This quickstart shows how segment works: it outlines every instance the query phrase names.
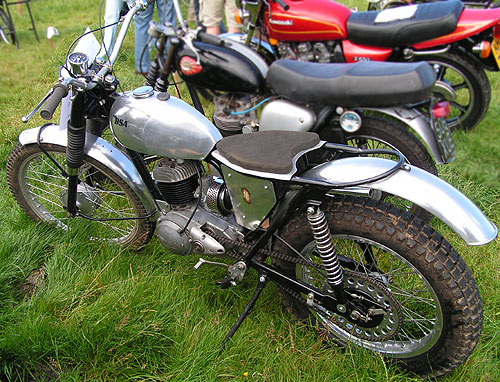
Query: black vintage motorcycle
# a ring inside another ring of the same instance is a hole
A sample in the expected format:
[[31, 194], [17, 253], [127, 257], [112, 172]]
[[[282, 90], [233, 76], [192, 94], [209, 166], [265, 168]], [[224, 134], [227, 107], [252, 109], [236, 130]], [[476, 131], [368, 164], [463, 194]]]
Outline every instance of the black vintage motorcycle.
[[[315, 132], [287, 131], [267, 131], [223, 137], [217, 128], [194, 108], [167, 93], [145, 86], [123, 94], [116, 93], [118, 82], [111, 72], [132, 17], [148, 5], [142, 0], [137, 0], [126, 16], [109, 61], [93, 60], [85, 40], [94, 38], [88, 33], [71, 53], [56, 85], [24, 121], [40, 110], [43, 118], [50, 119], [62, 99], [61, 125], [49, 124], [23, 131], [7, 162], [7, 179], [10, 190], [22, 209], [34, 220], [47, 222], [70, 231], [73, 220], [87, 221], [92, 238], [140, 248], [150, 239], [155, 231], [161, 243], [172, 253], [227, 256], [232, 262], [226, 265], [201, 259], [195, 267], [211, 264], [227, 267], [227, 274], [217, 283], [223, 288], [232, 287], [246, 276], [250, 267], [258, 272], [258, 285], [244, 312], [227, 335], [226, 342], [232, 337], [269, 281], [276, 283], [284, 305], [301, 318], [311, 317], [313, 323], [335, 343], [349, 341], [400, 362], [407, 369], [429, 377], [448, 373], [466, 360], [478, 341], [482, 319], [481, 300], [473, 276], [460, 256], [442, 236], [419, 219], [388, 204], [364, 197], [372, 192], [389, 192], [418, 204], [445, 221], [470, 245], [482, 245], [496, 238], [498, 230], [469, 199], [444, 181], [418, 168], [407, 164], [397, 151], [367, 150], [322, 141]], [[331, 152], [330, 161], [320, 164], [310, 163], [317, 152]], [[113, 144], [99, 135], [109, 125], [118, 144]], [[370, 156], [374, 154], [396, 155], [396, 161]]]
[[[223, 136], [259, 131], [282, 130], [317, 132], [323, 140], [365, 148], [386, 148], [399, 150], [408, 162], [437, 176], [436, 163], [447, 163], [453, 160], [455, 153], [455, 146], [445, 120], [450, 108], [447, 102], [436, 103], [431, 95], [436, 77], [431, 67], [425, 63], [402, 64], [398, 63], [319, 64], [286, 60], [276, 61], [270, 66], [253, 50], [228, 38], [213, 36], [202, 32], [189, 30], [182, 20], [182, 15], [178, 12], [180, 29], [175, 30], [170, 27], [152, 23], [149, 30], [150, 36], [158, 40], [158, 53], [146, 77], [146, 83], [159, 91], [166, 91], [170, 85], [169, 76], [174, 72], [178, 73], [186, 84], [195, 107], [203, 113], [199, 93], [214, 104], [212, 120]], [[401, 203], [402, 207], [428, 221], [432, 215], [417, 206]], [[427, 110], [427, 117], [410, 106], [394, 106], [418, 103]], [[167, 46], [171, 46], [169, 52], [165, 52]]]

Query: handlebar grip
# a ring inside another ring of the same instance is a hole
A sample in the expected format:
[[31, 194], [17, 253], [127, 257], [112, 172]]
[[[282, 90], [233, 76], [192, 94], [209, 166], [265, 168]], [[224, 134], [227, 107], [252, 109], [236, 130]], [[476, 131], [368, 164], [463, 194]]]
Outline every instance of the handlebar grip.
[[53, 87], [53, 92], [48, 99], [45, 105], [41, 111], [40, 114], [43, 119], [48, 120], [52, 119], [54, 113], [61, 101], [68, 93], [68, 88], [65, 84], [58, 83]]
[[289, 5], [283, 0], [274, 0], [272, 1], [278, 4], [286, 11], [288, 11], [289, 7]]
[[216, 35], [210, 34], [203, 32], [199, 31], [197, 36], [199, 41], [213, 45], [219, 46], [223, 46], [224, 44], [224, 40], [223, 40]]

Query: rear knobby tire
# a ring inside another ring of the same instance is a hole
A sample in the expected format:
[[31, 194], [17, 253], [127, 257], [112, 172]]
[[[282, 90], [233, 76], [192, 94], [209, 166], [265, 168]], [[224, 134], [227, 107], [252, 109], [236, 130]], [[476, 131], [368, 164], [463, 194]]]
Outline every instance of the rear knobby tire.
[[[428, 377], [435, 377], [447, 374], [464, 362], [472, 352], [478, 341], [482, 323], [482, 306], [478, 289], [470, 271], [460, 256], [442, 236], [420, 220], [386, 203], [360, 198], [342, 198], [323, 207], [335, 245], [336, 251], [344, 267], [350, 268], [344, 277], [344, 288], [365, 284], [365, 296], [371, 295], [366, 282], [366, 277], [392, 297], [383, 297], [383, 302], [397, 300], [395, 312], [401, 312], [393, 316], [395, 323], [387, 327], [364, 328], [350, 318], [346, 319], [332, 313], [310, 308], [299, 299], [278, 286], [278, 290], [284, 306], [297, 317], [302, 319], [311, 318], [320, 331], [336, 343], [352, 342], [360, 346], [380, 353], [388, 359], [395, 360], [409, 371]], [[276, 240], [273, 250], [296, 257], [298, 253], [320, 264], [311, 230], [304, 214], [298, 214], [280, 231], [279, 236], [298, 252], [292, 250], [280, 240]], [[273, 264], [288, 276], [324, 289], [324, 278], [315, 273], [311, 267], [274, 259]], [[379, 341], [372, 334], [384, 336], [391, 330], [395, 331], [391, 336]], [[369, 257], [376, 258], [375, 262], [369, 261]], [[412, 344], [409, 338], [419, 341]]]
[[[41, 221], [50, 222], [63, 229], [68, 229], [73, 218], [69, 218], [63, 205], [64, 195], [67, 185], [67, 180], [62, 176], [60, 171], [47, 157], [36, 144], [16, 146], [9, 156], [6, 167], [8, 186], [15, 199], [23, 211], [34, 221]], [[147, 212], [139, 198], [129, 186], [118, 175], [101, 163], [86, 155], [79, 175], [80, 183], [79, 187], [84, 185], [88, 188], [81, 193], [88, 196], [84, 201], [87, 205], [85, 213], [95, 219], [146, 216]], [[103, 240], [137, 249], [147, 243], [154, 233], [155, 223], [147, 219], [134, 219], [99, 222], [87, 220], [89, 227], [88, 231], [92, 240]], [[51, 144], [40, 145], [65, 169], [66, 148], [62, 146]]]

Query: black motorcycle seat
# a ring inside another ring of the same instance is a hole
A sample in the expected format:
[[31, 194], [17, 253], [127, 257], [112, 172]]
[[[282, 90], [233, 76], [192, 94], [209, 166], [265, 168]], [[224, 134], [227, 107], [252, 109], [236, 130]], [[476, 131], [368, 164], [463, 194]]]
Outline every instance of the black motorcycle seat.
[[293, 159], [298, 153], [312, 148], [319, 144], [320, 140], [316, 133], [308, 132], [282, 131], [265, 131], [248, 134], [235, 135], [224, 138], [217, 143], [216, 147], [218, 154], [231, 163], [247, 170], [279, 174], [289, 174], [293, 168]]
[[268, 86], [276, 93], [293, 101], [307, 103], [316, 103], [324, 105], [337, 105], [347, 107], [385, 107], [417, 102], [428, 98], [432, 92], [432, 88], [436, 78], [434, 71], [430, 65], [424, 62], [412, 63], [363, 62], [344, 64], [327, 64], [285, 60], [277, 60], [270, 66], [267, 77]]
[[347, 30], [348, 38], [351, 42], [362, 45], [386, 47], [408, 46], [453, 32], [457, 26], [458, 20], [465, 5], [460, 0], [450, 0], [413, 5], [410, 7], [417, 7], [415, 12], [411, 17], [399, 19], [396, 17], [389, 21], [384, 21], [381, 14], [383, 12], [396, 12], [405, 9], [412, 9], [407, 6], [378, 11], [353, 12], [347, 20]]

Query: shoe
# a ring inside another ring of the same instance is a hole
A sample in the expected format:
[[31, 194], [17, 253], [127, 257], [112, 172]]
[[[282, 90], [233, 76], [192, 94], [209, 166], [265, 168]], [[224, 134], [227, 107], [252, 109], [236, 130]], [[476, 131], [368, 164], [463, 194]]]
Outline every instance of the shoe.
[[141, 72], [136, 70], [135, 73], [136, 75], [140, 75], [144, 77], [146, 77], [147, 73], [148, 72]]

